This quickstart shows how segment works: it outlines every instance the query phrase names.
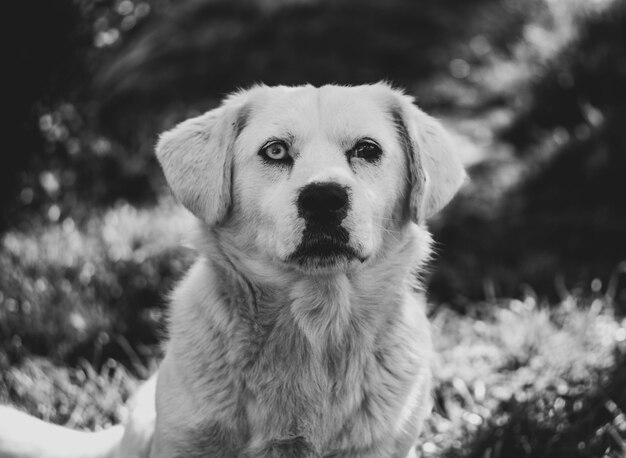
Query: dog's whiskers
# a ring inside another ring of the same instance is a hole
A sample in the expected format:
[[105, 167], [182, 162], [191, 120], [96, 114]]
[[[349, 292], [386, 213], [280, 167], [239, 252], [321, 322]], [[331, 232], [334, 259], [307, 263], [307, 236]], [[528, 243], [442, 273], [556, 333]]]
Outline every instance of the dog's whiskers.
[[376, 228], [386, 233], [390, 234], [395, 241], [399, 242], [401, 239], [400, 237], [402, 233], [402, 231], [398, 231], [387, 228], [384, 227], [375, 223], [372, 223]]

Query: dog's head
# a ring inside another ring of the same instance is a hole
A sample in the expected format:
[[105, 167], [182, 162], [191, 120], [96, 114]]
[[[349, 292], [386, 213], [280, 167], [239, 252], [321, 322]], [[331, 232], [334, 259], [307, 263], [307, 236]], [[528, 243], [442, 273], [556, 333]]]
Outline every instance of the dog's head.
[[182, 123], [162, 136], [157, 147], [157, 155], [174, 194], [184, 205], [222, 238], [257, 260], [309, 272], [345, 270], [375, 258], [391, 244], [398, 243], [409, 224], [420, 224], [443, 207], [457, 191], [465, 177], [462, 165], [450, 147], [447, 136], [440, 124], [415, 106], [411, 98], [385, 84], [355, 87], [257, 87], [231, 96], [218, 108]]

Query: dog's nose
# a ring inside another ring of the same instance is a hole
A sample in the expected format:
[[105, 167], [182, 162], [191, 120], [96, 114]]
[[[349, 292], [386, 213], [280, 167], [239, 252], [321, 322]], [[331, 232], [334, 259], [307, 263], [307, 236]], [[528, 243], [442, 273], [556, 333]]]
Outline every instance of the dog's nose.
[[349, 204], [349, 197], [346, 188], [336, 183], [313, 183], [304, 187], [300, 192], [297, 203], [299, 215], [309, 222], [320, 224], [339, 224], [346, 217]]

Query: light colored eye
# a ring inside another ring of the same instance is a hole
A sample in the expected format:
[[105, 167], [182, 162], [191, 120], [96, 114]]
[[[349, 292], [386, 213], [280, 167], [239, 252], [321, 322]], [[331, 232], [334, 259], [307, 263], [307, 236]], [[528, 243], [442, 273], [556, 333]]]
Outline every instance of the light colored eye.
[[287, 145], [285, 143], [277, 141], [269, 144], [261, 149], [260, 153], [266, 158], [273, 161], [284, 161], [289, 158]]

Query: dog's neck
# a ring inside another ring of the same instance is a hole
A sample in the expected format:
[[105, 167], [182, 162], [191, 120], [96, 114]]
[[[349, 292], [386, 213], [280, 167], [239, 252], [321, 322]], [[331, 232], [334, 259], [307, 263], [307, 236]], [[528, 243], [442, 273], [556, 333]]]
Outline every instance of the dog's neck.
[[404, 230], [399, 240], [395, 240], [373, 259], [348, 271], [317, 274], [308, 274], [298, 270], [273, 267], [267, 263], [256, 261], [230, 245], [221, 243], [219, 233], [215, 230], [205, 230], [200, 247], [201, 252], [211, 264], [222, 285], [225, 295], [230, 297], [242, 319], [257, 329], [274, 327], [278, 321], [285, 320], [287, 307], [292, 321], [313, 345], [337, 344], [342, 341], [347, 330], [356, 326], [372, 328], [373, 334], [391, 315], [400, 313], [398, 308], [402, 301], [402, 295], [421, 287], [415, 274], [430, 257], [429, 248], [430, 234], [423, 228], [410, 224]]

